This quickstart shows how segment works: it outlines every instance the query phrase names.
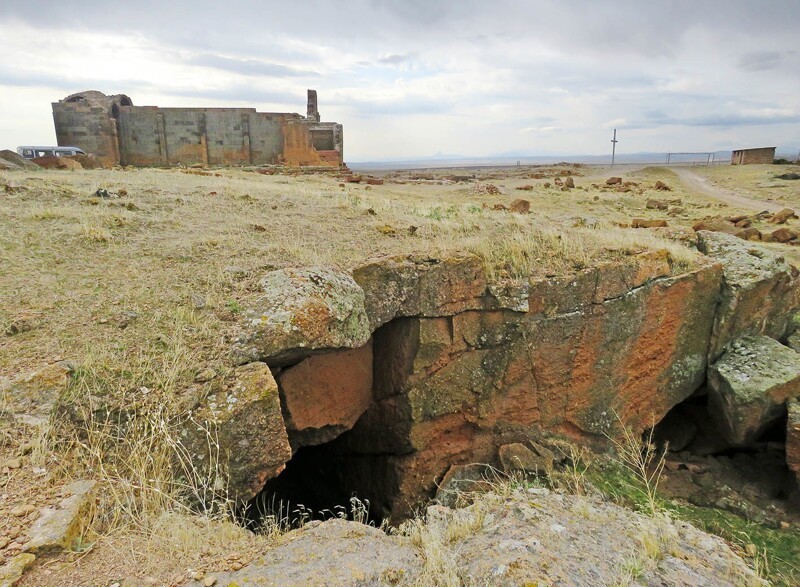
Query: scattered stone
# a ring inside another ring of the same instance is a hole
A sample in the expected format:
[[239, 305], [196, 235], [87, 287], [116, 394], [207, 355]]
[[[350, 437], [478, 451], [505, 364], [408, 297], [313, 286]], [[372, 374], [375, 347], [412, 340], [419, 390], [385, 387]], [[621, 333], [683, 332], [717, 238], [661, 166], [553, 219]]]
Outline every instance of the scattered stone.
[[499, 458], [504, 471], [509, 474], [515, 471], [521, 471], [526, 473], [541, 474], [545, 474], [552, 471], [555, 458], [552, 452], [540, 445], [532, 444], [534, 451], [523, 444], [519, 443], [503, 445], [499, 448]]
[[492, 184], [478, 184], [475, 189], [476, 192], [480, 194], [493, 195], [497, 195], [501, 193], [499, 188]]
[[[778, 179], [787, 180], [800, 180], [800, 173], [797, 173], [793, 172], [791, 173], [787, 173], [774, 176]], [[2, 153], [0, 153], [0, 156], [2, 156]]]
[[530, 212], [530, 201], [523, 199], [516, 199], [512, 201], [509, 207], [510, 211], [522, 214], [526, 214]]
[[781, 417], [785, 411], [784, 403], [788, 398], [800, 396], [800, 354], [767, 336], [745, 336], [729, 344], [726, 351], [719, 360], [709, 367], [708, 378], [710, 412], [720, 426], [721, 431], [734, 446], [748, 446], [757, 440], [769, 425]]
[[397, 229], [389, 225], [382, 225], [377, 227], [378, 232], [384, 235], [389, 236], [397, 236]]
[[506, 205], [499, 203], [492, 205], [492, 210], [497, 211], [506, 211], [509, 209]]
[[217, 374], [215, 370], [210, 368], [207, 368], [198, 373], [193, 380], [198, 383], [204, 383], [210, 381], [215, 378]]
[[784, 224], [788, 220], [792, 218], [798, 218], [793, 209], [786, 208], [776, 213], [770, 218], [769, 218], [768, 222], [772, 224]]
[[747, 228], [751, 226], [752, 222], [750, 218], [744, 218], [740, 220], [739, 220], [734, 223], [734, 226], [738, 228]]
[[110, 191], [106, 189], [100, 188], [93, 194], [96, 197], [103, 199], [114, 199], [119, 198], [119, 195]]
[[637, 218], [633, 218], [631, 222], [631, 228], [646, 228], [667, 227], [668, 225], [667, 220], [655, 219], [653, 220], [649, 219]]
[[762, 240], [762, 234], [756, 227], [750, 227], [737, 230], [733, 235], [743, 240], [752, 241], [758, 241]]
[[373, 178], [368, 178], [365, 182], [369, 185], [381, 185], [385, 184], [383, 179]]
[[24, 546], [25, 551], [37, 553], [59, 551], [73, 548], [91, 522], [94, 514], [95, 498], [94, 494], [95, 482], [90, 480], [82, 480], [70, 484], [64, 489], [71, 495], [60, 502], [56, 508], [47, 507], [42, 510], [40, 516], [28, 531], [30, 539]]
[[36, 510], [36, 507], [30, 504], [27, 504], [13, 508], [9, 512], [9, 514], [14, 517], [22, 518], [27, 516]]
[[798, 238], [798, 233], [790, 229], [784, 227], [775, 230], [772, 232], [763, 234], [762, 241], [768, 242], [787, 243]]
[[649, 209], [667, 210], [669, 208], [669, 204], [666, 201], [654, 199], [648, 199], [646, 203], [646, 208]]
[[207, 303], [206, 297], [200, 294], [193, 293], [191, 296], [191, 300], [192, 306], [196, 309], [203, 309], [206, 307]]
[[569, 176], [567, 176], [564, 180], [564, 187], [571, 189], [576, 187], [575, 186], [573, 177]]
[[708, 217], [694, 223], [692, 229], [698, 232], [701, 231], [722, 232], [720, 233], [734, 234], [736, 231], [735, 227], [728, 221], [719, 216], [714, 216], [712, 217]]
[[620, 177], [611, 177], [605, 181], [606, 185], [610, 186], [613, 185], [621, 185], [622, 183], [622, 178]]
[[4, 462], [1, 466], [13, 470], [21, 468], [21, 458], [13, 458]]
[[28, 553], [23, 553], [15, 556], [8, 562], [4, 566], [0, 567], [0, 586], [5, 587], [12, 587], [16, 585], [22, 577], [25, 572], [34, 562], [36, 558], [35, 555]]
[[446, 507], [456, 508], [463, 504], [463, 500], [471, 494], [491, 491], [492, 481], [496, 479], [497, 473], [491, 466], [476, 463], [465, 465], [451, 465], [444, 477], [438, 485], [435, 497], [438, 503]]
[[20, 168], [32, 170], [35, 170], [41, 167], [31, 160], [25, 158], [14, 151], [8, 150], [0, 150], [0, 160], [9, 163], [14, 166]]
[[544, 189], [545, 187], [546, 189], [551, 187], [551, 184], [549, 182], [545, 182], [543, 185]]
[[530, 184], [525, 184], [527, 185], [520, 186], [516, 188], [517, 190], [528, 191], [532, 191], [534, 188], [534, 186]]
[[213, 576], [208, 576], [210, 577], [206, 577], [203, 581], [203, 586], [206, 587], [212, 587], [217, 584], [217, 578]]
[[40, 370], [12, 381], [4, 385], [0, 379], [0, 393], [5, 399], [5, 410], [10, 412], [21, 421], [33, 425], [41, 425], [46, 423], [57, 400], [66, 389], [69, 383], [69, 378], [74, 369], [73, 365], [66, 361], [62, 361], [47, 366]]
[[661, 181], [657, 181], [655, 184], [655, 189], [661, 191], [671, 191], [671, 189], [668, 185]]
[[324, 350], [362, 347], [371, 335], [365, 307], [364, 291], [349, 275], [329, 269], [319, 268], [273, 270], [261, 280], [260, 285], [263, 294], [245, 314], [242, 331], [235, 341], [233, 351], [235, 360], [241, 364], [255, 360], [269, 361], [271, 365], [291, 363], [315, 350]]

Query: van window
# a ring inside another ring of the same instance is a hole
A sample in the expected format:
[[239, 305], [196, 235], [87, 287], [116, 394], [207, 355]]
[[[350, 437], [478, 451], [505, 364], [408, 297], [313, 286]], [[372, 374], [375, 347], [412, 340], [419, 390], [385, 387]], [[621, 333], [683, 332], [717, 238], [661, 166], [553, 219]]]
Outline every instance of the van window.
[[31, 149], [24, 149], [22, 155], [26, 158], [33, 158], [34, 156], [34, 151]]
[[54, 152], [51, 150], [37, 150], [36, 153], [36, 157], [54, 156]]

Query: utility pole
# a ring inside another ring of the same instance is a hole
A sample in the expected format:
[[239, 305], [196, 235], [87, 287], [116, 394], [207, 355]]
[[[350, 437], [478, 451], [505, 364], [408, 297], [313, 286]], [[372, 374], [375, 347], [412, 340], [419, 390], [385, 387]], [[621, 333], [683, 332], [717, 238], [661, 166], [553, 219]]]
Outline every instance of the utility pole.
[[614, 129], [613, 133], [613, 137], [611, 141], [612, 143], [612, 160], [611, 165], [614, 166], [615, 162], [615, 153], [616, 145], [617, 141], [616, 136], [617, 129]]

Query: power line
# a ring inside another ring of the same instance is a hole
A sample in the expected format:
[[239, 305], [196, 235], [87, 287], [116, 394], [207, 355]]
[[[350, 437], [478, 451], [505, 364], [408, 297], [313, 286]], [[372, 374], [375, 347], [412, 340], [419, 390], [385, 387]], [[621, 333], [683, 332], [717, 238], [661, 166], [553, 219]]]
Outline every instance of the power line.
[[615, 163], [615, 154], [616, 144], [618, 141], [616, 138], [617, 129], [614, 129], [613, 133], [613, 137], [611, 141], [612, 143], [612, 160], [611, 165], [613, 166]]

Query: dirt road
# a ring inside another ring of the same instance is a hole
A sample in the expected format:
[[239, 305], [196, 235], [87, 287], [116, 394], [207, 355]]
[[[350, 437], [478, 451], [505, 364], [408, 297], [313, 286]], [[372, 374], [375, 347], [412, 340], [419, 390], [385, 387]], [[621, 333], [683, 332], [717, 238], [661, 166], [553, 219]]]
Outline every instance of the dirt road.
[[670, 168], [679, 178], [686, 188], [703, 194], [715, 199], [731, 205], [760, 211], [767, 210], [774, 213], [782, 209], [783, 206], [770, 202], [752, 199], [723, 188], [713, 185], [710, 180], [696, 173], [689, 168], [681, 167]]

